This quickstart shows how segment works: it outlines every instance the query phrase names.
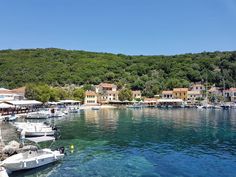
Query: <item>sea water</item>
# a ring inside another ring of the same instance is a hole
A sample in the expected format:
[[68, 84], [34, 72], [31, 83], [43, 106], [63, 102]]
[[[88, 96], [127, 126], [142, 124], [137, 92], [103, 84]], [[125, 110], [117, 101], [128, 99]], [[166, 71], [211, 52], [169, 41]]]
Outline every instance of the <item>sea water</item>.
[[52, 120], [60, 129], [60, 139], [53, 144], [54, 148], [61, 146], [66, 147], [66, 154], [63, 160], [45, 167], [23, 172], [13, 173], [12, 176], [17, 177], [90, 177], [94, 176], [109, 177], [153, 177], [236, 177], [236, 110], [210, 110], [188, 109], [169, 109], [145, 108], [143, 109], [112, 109], [90, 110], [81, 111], [79, 114], [72, 114], [65, 118]]

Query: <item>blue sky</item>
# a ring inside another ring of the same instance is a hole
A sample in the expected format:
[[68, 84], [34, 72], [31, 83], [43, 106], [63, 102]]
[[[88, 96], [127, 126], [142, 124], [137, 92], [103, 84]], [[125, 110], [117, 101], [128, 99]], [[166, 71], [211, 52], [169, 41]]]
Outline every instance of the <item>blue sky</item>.
[[164, 54], [169, 55], [183, 53], [193, 53], [205, 51], [228, 50], [236, 50], [236, 0], [8, 0], [0, 0], [0, 49], [39, 48], [46, 48], [51, 47], [69, 49], [130, 54], [157, 55]]

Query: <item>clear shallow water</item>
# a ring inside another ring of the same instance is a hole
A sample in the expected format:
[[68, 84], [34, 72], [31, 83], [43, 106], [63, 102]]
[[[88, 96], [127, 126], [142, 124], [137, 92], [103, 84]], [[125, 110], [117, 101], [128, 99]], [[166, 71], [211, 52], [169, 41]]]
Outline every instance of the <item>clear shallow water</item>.
[[[12, 176], [20, 177], [62, 177], [79, 176], [83, 177], [92, 176], [101, 176], [108, 177], [112, 176], [121, 177], [129, 176], [156, 177], [187, 177], [191, 176], [202, 177], [232, 177], [236, 176], [236, 110], [227, 111], [213, 110], [180, 109], [115, 109], [106, 109], [97, 111], [87, 110], [80, 114], [71, 116], [60, 120], [55, 120], [56, 124], [61, 127], [61, 139], [54, 144], [54, 147], [63, 146], [67, 147], [67, 154], [62, 162], [42, 168], [19, 173], [13, 173]], [[72, 143], [75, 147], [73, 151], [69, 148]]]

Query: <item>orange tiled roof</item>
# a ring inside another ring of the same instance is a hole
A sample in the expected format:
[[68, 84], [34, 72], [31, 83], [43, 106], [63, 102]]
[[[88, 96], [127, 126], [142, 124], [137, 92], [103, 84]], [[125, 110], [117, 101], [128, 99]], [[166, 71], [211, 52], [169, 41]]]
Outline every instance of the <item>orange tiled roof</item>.
[[236, 92], [236, 88], [231, 88], [228, 90], [235, 92]]
[[144, 101], [157, 101], [157, 98], [145, 98]]
[[115, 86], [114, 84], [106, 83], [101, 83], [98, 85], [102, 86], [100, 87], [111, 88]]
[[132, 93], [141, 93], [141, 91], [139, 90], [134, 90], [136, 91], [132, 91]]
[[118, 91], [114, 91], [108, 90], [107, 93], [110, 94], [118, 94], [120, 92]]
[[162, 91], [162, 94], [173, 94], [173, 91]]
[[188, 88], [174, 88], [173, 91], [188, 91]]
[[26, 87], [21, 87], [11, 90], [13, 93], [25, 93], [25, 91]]
[[0, 94], [12, 94], [12, 91], [10, 90], [0, 90]]
[[93, 91], [86, 91], [85, 94], [87, 96], [96, 96], [96, 93]]

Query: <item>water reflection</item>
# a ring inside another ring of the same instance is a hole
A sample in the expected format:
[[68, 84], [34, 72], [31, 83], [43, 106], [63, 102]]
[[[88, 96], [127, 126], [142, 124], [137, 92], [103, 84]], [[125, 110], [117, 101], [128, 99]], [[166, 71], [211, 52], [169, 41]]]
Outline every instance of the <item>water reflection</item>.
[[[60, 166], [50, 173], [50, 170], [36, 171], [35, 175], [24, 172], [24, 176], [35, 176], [43, 174], [50, 177], [59, 176], [163, 176], [167, 177], [176, 176], [199, 176], [204, 177], [227, 176], [231, 176], [235, 175], [236, 160], [236, 110], [223, 111], [219, 110], [176, 109], [150, 109], [116, 109], [86, 110], [83, 113], [71, 115], [70, 117], [62, 119], [53, 119], [54, 123], [61, 127], [61, 139], [56, 142], [55, 146], [63, 146], [67, 147], [68, 153]], [[72, 154], [69, 150], [71, 143], [75, 147]], [[54, 169], [52, 166], [47, 169]]]

